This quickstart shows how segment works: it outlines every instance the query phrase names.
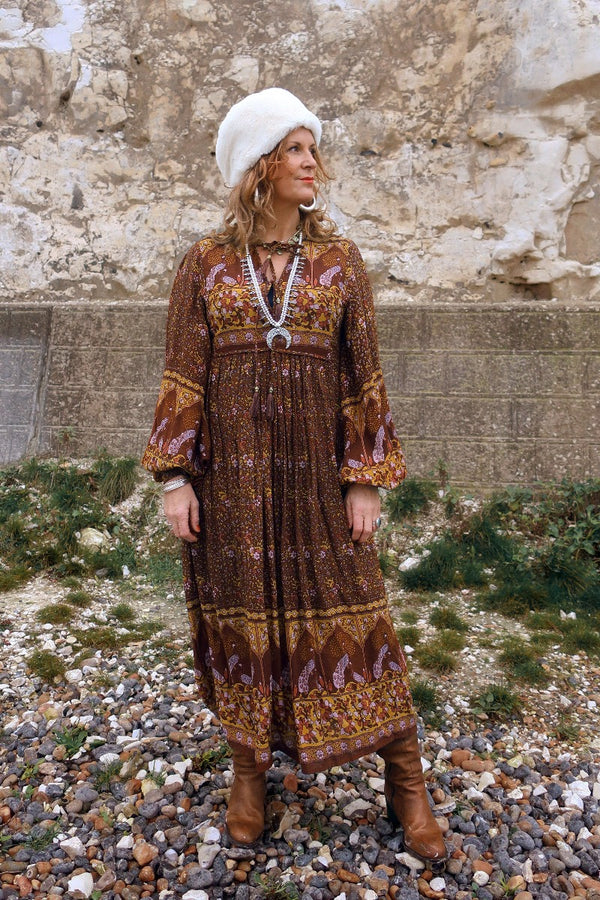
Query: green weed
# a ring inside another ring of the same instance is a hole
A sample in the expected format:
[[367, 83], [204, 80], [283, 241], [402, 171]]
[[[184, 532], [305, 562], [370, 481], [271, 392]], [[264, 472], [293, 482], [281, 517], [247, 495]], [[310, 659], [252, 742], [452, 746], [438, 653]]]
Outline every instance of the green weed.
[[65, 747], [67, 758], [72, 758], [83, 746], [88, 736], [88, 732], [84, 727], [76, 725], [72, 727], [66, 727], [59, 731], [54, 731], [54, 738], [57, 744]]
[[94, 774], [94, 786], [97, 791], [101, 792], [109, 789], [112, 782], [118, 777], [122, 767], [122, 763], [121, 760], [115, 760], [104, 765]]
[[560, 741], [572, 743], [572, 742], [576, 741], [580, 733], [580, 727], [574, 722], [572, 718], [565, 714], [560, 714], [557, 721], [556, 725], [552, 730], [553, 735]]
[[458, 667], [458, 663], [454, 655], [447, 651], [439, 641], [432, 641], [426, 645], [416, 648], [414, 656], [424, 668], [443, 674], [455, 671]]
[[208, 770], [213, 771], [223, 762], [232, 755], [231, 746], [222, 740], [217, 747], [210, 748], [197, 755], [192, 758], [193, 767], [193, 771], [203, 773]]
[[440, 606], [432, 612], [429, 618], [431, 624], [440, 629], [444, 629], [453, 630], [457, 632], [464, 632], [468, 631], [468, 624], [462, 619], [458, 615], [455, 611], [448, 606]]
[[92, 472], [96, 478], [99, 495], [107, 500], [109, 504], [115, 505], [130, 497], [136, 486], [139, 475], [139, 464], [135, 458], [113, 458], [102, 454], [95, 462], [92, 468]]
[[420, 629], [415, 626], [402, 626], [395, 629], [401, 646], [408, 645], [415, 647], [421, 639]]
[[268, 873], [264, 874], [254, 873], [253, 878], [254, 884], [256, 888], [261, 891], [261, 897], [265, 900], [299, 900], [300, 894], [296, 885], [290, 881], [283, 881], [281, 876], [272, 875]]
[[479, 693], [471, 698], [472, 707], [474, 712], [479, 712], [484, 713], [493, 719], [504, 719], [513, 717], [519, 710], [521, 703], [520, 698], [505, 685], [503, 684], [492, 683], [483, 688]]
[[145, 557], [140, 561], [139, 568], [140, 573], [145, 575], [150, 583], [157, 586], [164, 587], [180, 583], [182, 578], [182, 571], [179, 547], [175, 547], [169, 538], [168, 542], [163, 542], [162, 547], [156, 547]]
[[505, 640], [503, 649], [498, 658], [500, 665], [509, 672], [515, 679], [532, 684], [542, 684], [548, 681], [548, 676], [538, 659], [534, 649], [528, 643], [521, 639], [512, 637]]
[[72, 606], [64, 603], [54, 603], [41, 608], [36, 613], [36, 618], [39, 622], [47, 624], [67, 624], [72, 621], [74, 611]]
[[73, 629], [73, 634], [81, 644], [96, 650], [114, 650], [118, 649], [127, 643], [127, 637], [116, 633], [113, 629], [107, 626], [95, 626], [86, 630], [78, 629]]
[[389, 577], [397, 573], [397, 560], [395, 556], [388, 551], [381, 551], [378, 555], [379, 563], [381, 571], [384, 577]]
[[400, 618], [408, 625], [416, 625], [419, 619], [418, 613], [414, 610], [408, 609], [404, 609], [400, 614]]
[[135, 618], [135, 611], [130, 605], [124, 602], [122, 602], [112, 606], [109, 610], [109, 614], [123, 624], [127, 624], [133, 622]]
[[43, 650], [38, 650], [31, 654], [27, 659], [27, 663], [31, 671], [37, 676], [47, 683], [52, 683], [55, 679], [64, 676], [66, 669], [65, 665], [61, 658], [52, 652]]
[[456, 579], [456, 571], [459, 553], [457, 545], [446, 536], [432, 544], [429, 555], [425, 556], [417, 566], [401, 573], [401, 579], [405, 587], [410, 590], [425, 591], [442, 590], [454, 586]]
[[411, 692], [414, 705], [419, 712], [424, 718], [429, 714], [434, 712], [438, 704], [437, 689], [430, 681], [416, 678], [411, 681]]
[[443, 650], [455, 653], [462, 651], [466, 645], [466, 638], [461, 632], [453, 631], [449, 629], [443, 629], [438, 635], [437, 642]]
[[92, 605], [94, 598], [90, 593], [84, 590], [72, 590], [64, 598], [65, 602], [71, 604], [71, 605], [81, 609], [88, 608]]
[[560, 628], [563, 638], [562, 643], [564, 651], [568, 653], [575, 653], [584, 652], [589, 656], [596, 656], [600, 654], [600, 635], [596, 629], [590, 626], [590, 621], [566, 619], [560, 623]]
[[413, 478], [408, 478], [396, 488], [388, 493], [385, 502], [385, 507], [391, 521], [397, 523], [414, 516], [418, 512], [425, 509], [431, 500], [436, 499], [438, 489], [434, 482], [428, 480]]
[[61, 825], [56, 822], [49, 826], [34, 825], [27, 836], [26, 841], [27, 846], [32, 850], [38, 852], [43, 851], [52, 844], [54, 840], [61, 831]]

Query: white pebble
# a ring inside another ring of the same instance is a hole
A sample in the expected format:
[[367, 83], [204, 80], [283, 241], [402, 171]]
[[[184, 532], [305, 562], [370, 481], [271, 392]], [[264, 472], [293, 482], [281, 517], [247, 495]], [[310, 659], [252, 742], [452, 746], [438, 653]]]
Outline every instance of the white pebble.
[[183, 894], [182, 900], [210, 900], [209, 895], [203, 890], [190, 890]]
[[218, 829], [213, 826], [206, 829], [203, 839], [204, 843], [211, 844], [220, 843], [221, 839], [221, 833]]
[[425, 863], [421, 860], [407, 852], [403, 851], [395, 855], [396, 860], [411, 870], [411, 872], [416, 872], [425, 869]]
[[86, 852], [85, 847], [81, 840], [77, 837], [72, 837], [60, 842], [60, 846], [66, 853], [70, 859], [74, 859], [77, 857], [85, 856]]
[[590, 797], [590, 787], [588, 781], [576, 780], [569, 784], [569, 790], [574, 793], [581, 797], [586, 798]]
[[118, 762], [120, 759], [119, 755], [111, 752], [108, 752], [99, 757], [99, 762], [103, 765], [108, 765], [112, 763]]
[[479, 782], [477, 786], [479, 791], [484, 791], [486, 787], [488, 787], [495, 784], [495, 777], [492, 772], [484, 771], [481, 775]]
[[91, 896], [94, 887], [93, 876], [89, 873], [81, 873], [69, 879], [68, 884], [68, 889], [71, 894], [77, 891], [81, 892], [86, 898]]
[[563, 806], [570, 809], [575, 809], [583, 811], [584, 805], [582, 797], [578, 794], [572, 791], [567, 791], [563, 796]]
[[472, 878], [475, 883], [479, 886], [485, 886], [489, 881], [490, 877], [488, 873], [480, 870], [473, 873]]
[[446, 887], [445, 879], [442, 877], [436, 877], [431, 880], [430, 885], [431, 889], [435, 891], [444, 891]]
[[383, 793], [385, 785], [385, 781], [383, 778], [371, 777], [367, 779], [368, 786], [374, 791], [378, 792]]
[[421, 558], [417, 557], [409, 557], [403, 561], [398, 567], [400, 571], [407, 571], [416, 566], [421, 562]]
[[359, 798], [359, 799], [352, 801], [344, 807], [342, 813], [344, 818], [351, 818], [354, 814], [366, 811], [371, 807], [371, 802], [363, 800]]
[[134, 839], [133, 835], [129, 834], [130, 835], [125, 835], [120, 839], [116, 845], [118, 849], [132, 849], [134, 845]]
[[68, 683], [80, 683], [83, 677], [83, 673], [81, 669], [72, 669], [65, 672], [65, 678]]

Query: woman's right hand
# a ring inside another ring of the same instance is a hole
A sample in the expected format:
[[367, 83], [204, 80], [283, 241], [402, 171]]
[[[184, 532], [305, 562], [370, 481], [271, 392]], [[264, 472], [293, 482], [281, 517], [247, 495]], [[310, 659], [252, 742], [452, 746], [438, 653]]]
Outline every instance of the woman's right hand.
[[165, 516], [175, 536], [189, 542], [196, 542], [200, 531], [199, 516], [199, 501], [190, 482], [163, 495], [163, 504]]

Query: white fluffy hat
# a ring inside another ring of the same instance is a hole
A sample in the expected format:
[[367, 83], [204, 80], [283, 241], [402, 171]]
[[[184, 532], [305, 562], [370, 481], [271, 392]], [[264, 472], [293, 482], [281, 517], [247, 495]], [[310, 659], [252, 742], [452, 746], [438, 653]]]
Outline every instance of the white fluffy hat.
[[243, 176], [262, 156], [271, 152], [284, 137], [298, 127], [306, 127], [311, 131], [317, 146], [320, 142], [322, 130], [320, 121], [294, 94], [282, 88], [270, 88], [247, 96], [231, 108], [219, 128], [216, 145], [216, 158], [217, 164], [227, 186], [234, 187], [239, 183]]

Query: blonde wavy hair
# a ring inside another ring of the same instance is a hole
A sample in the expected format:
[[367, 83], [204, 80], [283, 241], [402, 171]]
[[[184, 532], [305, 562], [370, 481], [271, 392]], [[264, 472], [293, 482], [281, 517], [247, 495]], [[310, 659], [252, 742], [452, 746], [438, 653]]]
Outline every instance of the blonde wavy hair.
[[[284, 160], [284, 139], [268, 154], [261, 157], [254, 166], [247, 171], [238, 185], [231, 191], [226, 208], [223, 230], [213, 236], [219, 244], [231, 244], [242, 252], [246, 245], [251, 246], [263, 240], [266, 229], [276, 223], [273, 205], [273, 179], [278, 165]], [[325, 242], [336, 235], [337, 227], [327, 214], [324, 208], [318, 205], [315, 209], [309, 212], [299, 209], [303, 234], [305, 239], [317, 242]], [[317, 163], [314, 176], [315, 195], [318, 201], [320, 189], [330, 178], [324, 167], [320, 152], [316, 148], [314, 156]]]

